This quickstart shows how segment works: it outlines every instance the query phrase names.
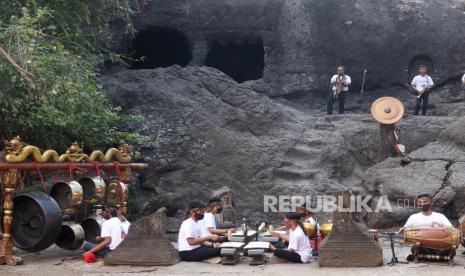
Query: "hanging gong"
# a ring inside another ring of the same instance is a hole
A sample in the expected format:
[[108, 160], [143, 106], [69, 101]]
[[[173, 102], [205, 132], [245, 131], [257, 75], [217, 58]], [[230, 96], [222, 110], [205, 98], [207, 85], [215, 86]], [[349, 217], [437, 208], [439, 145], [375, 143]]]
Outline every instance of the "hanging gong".
[[84, 242], [85, 234], [83, 229], [81, 225], [73, 222], [65, 222], [62, 226], [60, 233], [55, 244], [61, 248], [68, 250], [75, 250], [80, 248]]
[[374, 119], [380, 123], [384, 124], [388, 124], [388, 125], [397, 123], [401, 119], [404, 114], [404, 107], [402, 103], [398, 99], [391, 97], [383, 97], [376, 100], [372, 105], [371, 109], [371, 113]]
[[68, 182], [59, 182], [55, 183], [50, 191], [50, 195], [54, 198], [62, 210], [63, 209], [74, 208], [81, 204], [83, 197], [83, 189], [81, 186], [81, 184], [76, 181], [70, 181]]
[[80, 179], [79, 182], [82, 186], [83, 192], [83, 199], [91, 204], [95, 204], [101, 202], [103, 199], [104, 201], [106, 188], [105, 182], [101, 177], [97, 176], [95, 177], [85, 177]]
[[16, 247], [32, 252], [39, 251], [47, 248], [55, 242], [60, 232], [62, 225], [62, 220], [60, 208], [55, 200], [45, 192], [28, 192], [14, 197], [13, 219], [11, 235]]

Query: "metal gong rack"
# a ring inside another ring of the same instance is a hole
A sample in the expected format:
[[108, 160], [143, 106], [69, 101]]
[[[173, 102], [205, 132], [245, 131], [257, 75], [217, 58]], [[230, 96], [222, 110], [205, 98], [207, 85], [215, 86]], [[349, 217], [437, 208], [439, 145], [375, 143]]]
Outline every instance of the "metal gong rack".
[[[101, 218], [97, 214], [103, 203], [110, 203], [119, 206], [120, 211], [123, 215], [127, 212], [128, 184], [131, 178], [132, 170], [139, 170], [149, 168], [146, 163], [131, 163], [132, 159], [129, 145], [123, 142], [118, 148], [109, 148], [106, 153], [96, 150], [89, 155], [85, 154], [77, 142], [73, 143], [64, 154], [59, 155], [55, 150], [40, 151], [37, 147], [23, 144], [18, 136], [5, 143], [5, 156], [0, 156], [0, 173], [3, 192], [3, 218], [2, 225], [3, 233], [0, 242], [0, 264], [16, 265], [22, 263], [22, 258], [13, 255], [13, 246], [32, 252], [39, 251], [47, 248], [54, 243], [63, 249], [72, 250], [80, 248], [84, 241], [96, 242], [95, 238], [100, 235]], [[21, 173], [27, 171], [36, 171], [43, 186], [43, 191], [34, 191], [21, 193], [15, 196], [19, 183]], [[54, 181], [51, 190], [46, 186], [44, 175], [48, 172], [68, 172], [68, 177]], [[114, 171], [115, 177], [108, 177], [110, 171]], [[101, 175], [101, 171], [107, 172], [105, 179]]]

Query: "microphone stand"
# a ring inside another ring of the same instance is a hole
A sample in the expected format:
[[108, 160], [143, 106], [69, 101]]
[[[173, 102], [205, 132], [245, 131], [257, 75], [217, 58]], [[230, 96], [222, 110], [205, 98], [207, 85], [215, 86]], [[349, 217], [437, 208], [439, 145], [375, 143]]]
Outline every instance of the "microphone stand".
[[394, 241], [393, 239], [396, 234], [396, 232], [385, 232], [384, 234], [388, 236], [390, 240], [390, 244], [392, 256], [391, 261], [386, 265], [392, 266], [398, 264], [408, 264], [408, 262], [403, 262], [399, 261], [397, 257], [396, 256], [394, 246]]

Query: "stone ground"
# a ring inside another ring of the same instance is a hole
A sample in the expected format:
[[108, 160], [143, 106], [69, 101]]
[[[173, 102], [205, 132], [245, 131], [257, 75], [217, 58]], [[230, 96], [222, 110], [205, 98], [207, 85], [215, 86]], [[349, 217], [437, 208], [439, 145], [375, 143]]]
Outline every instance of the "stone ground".
[[[0, 266], [0, 275], [5, 276], [28, 275], [47, 275], [51, 276], [60, 275], [157, 275], [263, 275], [323, 275], [327, 276], [334, 275], [342, 275], [346, 276], [355, 275], [420, 275], [424, 276], [431, 275], [459, 275], [465, 273], [465, 256], [461, 254], [464, 250], [463, 246], [458, 250], [454, 266], [450, 267], [443, 263], [400, 264], [393, 266], [386, 265], [376, 268], [320, 268], [315, 260], [309, 264], [268, 264], [261, 266], [249, 266], [246, 260], [235, 266], [224, 266], [220, 264], [202, 263], [190, 263], [182, 262], [176, 265], [168, 267], [158, 267], [104, 266], [101, 260], [93, 264], [87, 264], [83, 262], [77, 251], [73, 252], [64, 251], [56, 247], [52, 247], [39, 253], [18, 252], [17, 255], [23, 256], [25, 264], [18, 266]], [[396, 241], [396, 253], [402, 262], [409, 253], [409, 247]], [[391, 260], [391, 254], [388, 240], [383, 238], [382, 242], [385, 264]]]

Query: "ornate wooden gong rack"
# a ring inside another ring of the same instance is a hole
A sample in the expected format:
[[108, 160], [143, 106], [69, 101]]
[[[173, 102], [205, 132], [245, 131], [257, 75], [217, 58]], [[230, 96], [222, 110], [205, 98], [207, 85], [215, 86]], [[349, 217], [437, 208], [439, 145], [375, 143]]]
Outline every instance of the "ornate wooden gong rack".
[[128, 183], [131, 177], [132, 170], [139, 170], [148, 168], [148, 165], [144, 163], [132, 163], [130, 147], [128, 144], [123, 142], [118, 148], [110, 148], [105, 154], [99, 150], [94, 151], [89, 155], [85, 154], [77, 142], [73, 143], [64, 154], [60, 155], [54, 150], [48, 150], [42, 153], [37, 147], [23, 144], [18, 136], [5, 143], [5, 156], [0, 159], [0, 166], [1, 180], [4, 188], [3, 193], [4, 200], [3, 209], [3, 233], [0, 242], [0, 264], [16, 265], [22, 263], [22, 258], [13, 255], [13, 242], [11, 238], [11, 231], [13, 220], [13, 199], [18, 182], [18, 171], [47, 170], [53, 171], [69, 169], [72, 173], [73, 170], [97, 168], [116, 169], [121, 169], [121, 181]]

